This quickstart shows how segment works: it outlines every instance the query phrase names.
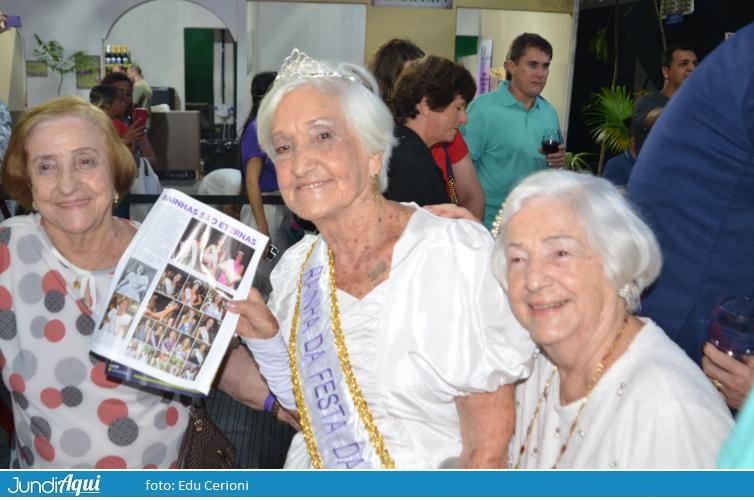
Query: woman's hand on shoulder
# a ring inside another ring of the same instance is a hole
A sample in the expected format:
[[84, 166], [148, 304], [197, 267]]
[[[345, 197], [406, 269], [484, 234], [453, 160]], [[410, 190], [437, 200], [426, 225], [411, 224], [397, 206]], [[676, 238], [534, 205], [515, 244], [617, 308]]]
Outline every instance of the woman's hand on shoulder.
[[478, 223], [482, 222], [474, 216], [469, 210], [451, 203], [447, 203], [445, 204], [423, 206], [425, 209], [436, 216], [448, 218], [470, 220]]
[[246, 300], [242, 300], [228, 301], [225, 308], [230, 312], [239, 314], [240, 318], [235, 332], [242, 337], [248, 337], [258, 339], [268, 339], [274, 337], [280, 328], [277, 320], [265, 303], [261, 295], [256, 289], [252, 288]]

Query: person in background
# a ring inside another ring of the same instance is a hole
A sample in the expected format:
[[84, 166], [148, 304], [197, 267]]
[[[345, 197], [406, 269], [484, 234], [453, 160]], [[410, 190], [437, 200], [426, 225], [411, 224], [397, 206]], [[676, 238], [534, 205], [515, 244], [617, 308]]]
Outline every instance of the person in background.
[[435, 56], [426, 56], [409, 65], [400, 75], [395, 83], [388, 103], [396, 123], [395, 134], [399, 141], [392, 153], [388, 169], [388, 187], [384, 197], [392, 201], [415, 202], [421, 206], [445, 203], [451, 201], [439, 170], [428, 148], [438, 143], [451, 142], [455, 137], [461, 124], [466, 123], [466, 104], [474, 95], [476, 88], [473, 78], [465, 68], [446, 59]]
[[[10, 113], [5, 103], [0, 98], [0, 171], [2, 168], [4, 155], [7, 148], [12, 128], [12, 122]], [[15, 213], [15, 202], [11, 201], [0, 201], [2, 205], [0, 208], [1, 209], [0, 221], [8, 217], [9, 217]]]
[[260, 72], [253, 78], [251, 86], [252, 107], [244, 124], [241, 139], [242, 183], [249, 202], [248, 206], [242, 207], [241, 220], [269, 237], [271, 245], [265, 253], [266, 259], [260, 261], [253, 285], [264, 297], [268, 296], [271, 290], [269, 276], [274, 266], [271, 260], [277, 253], [269, 253], [273, 245], [277, 252], [284, 252], [289, 246], [288, 230], [291, 224], [291, 213], [283, 204], [262, 204], [262, 193], [279, 194], [274, 164], [261, 148], [257, 136], [257, 115], [261, 101], [277, 76], [277, 72]]
[[[527, 375], [534, 346], [510, 313], [502, 290], [489, 273], [492, 239], [478, 224], [435, 217], [414, 204], [400, 204], [386, 200], [382, 194], [388, 182], [386, 169], [395, 139], [393, 117], [379, 96], [376, 81], [365, 68], [347, 63], [327, 64], [294, 49], [260, 108], [258, 119], [259, 142], [275, 163], [283, 200], [294, 213], [315, 223], [320, 236], [309, 235], [288, 250], [272, 273], [273, 293], [267, 306], [254, 289], [247, 300], [227, 302], [228, 312], [241, 314], [236, 331], [244, 339], [283, 407], [299, 410], [305, 432], [294, 437], [285, 467], [437, 468], [447, 459], [459, 459], [460, 467], [504, 467], [506, 446], [513, 423], [512, 384]], [[331, 387], [338, 406], [329, 408], [316, 402], [321, 382]], [[316, 358], [307, 356], [305, 346], [319, 345]], [[294, 397], [292, 374], [301, 385]], [[316, 368], [305, 359], [318, 359]], [[329, 414], [336, 417], [327, 427]]]
[[[256, 118], [261, 101], [276, 77], [277, 72], [263, 72], [258, 74], [253, 78], [251, 86], [252, 107], [243, 127], [241, 139], [242, 169], [246, 191], [251, 209], [256, 223], [254, 227], [267, 236], [271, 235], [265, 210], [269, 211], [274, 210], [273, 206], [265, 207], [262, 202], [262, 192], [276, 192], [278, 188], [274, 164], [266, 154], [262, 151], [257, 138], [257, 127]], [[275, 220], [279, 219], [278, 215], [274, 215]]]
[[637, 151], [640, 150], [650, 130], [672, 97], [691, 74], [699, 63], [697, 56], [690, 44], [676, 44], [667, 48], [663, 53], [661, 69], [664, 80], [663, 89], [647, 94], [637, 99], [634, 108], [634, 126], [632, 127], [635, 137]]
[[685, 354], [651, 319], [635, 316], [642, 291], [654, 281], [661, 268], [661, 252], [649, 227], [635, 214], [623, 196], [607, 181], [588, 174], [547, 170], [527, 177], [510, 193], [502, 210], [500, 231], [493, 256], [494, 273], [508, 293], [513, 312], [541, 349], [531, 376], [516, 388], [516, 428], [510, 450], [515, 468], [664, 468], [714, 468], [717, 453], [732, 428], [732, 419], [722, 399], [699, 368]]
[[391, 39], [383, 44], [374, 55], [369, 68], [372, 72], [379, 86], [380, 94], [384, 102], [388, 103], [393, 89], [394, 84], [401, 72], [413, 61], [421, 58], [426, 55], [424, 51], [409, 40], [403, 39]]
[[[451, 142], [443, 142], [433, 145], [430, 149], [437, 165], [442, 173], [446, 188], [451, 199], [459, 205], [466, 208], [480, 220], [484, 215], [484, 194], [479, 183], [474, 166], [468, 153], [468, 148], [460, 131]], [[406, 66], [413, 61], [424, 57], [425, 53], [417, 46], [408, 40], [400, 39], [392, 39], [381, 46], [375, 54], [371, 64], [371, 69], [380, 86], [380, 93], [383, 99], [387, 103], [395, 81]]]
[[628, 118], [625, 123], [629, 131], [629, 146], [626, 151], [609, 159], [605, 164], [602, 176], [611, 182], [617, 187], [622, 190], [626, 187], [638, 153], [634, 128], [634, 120]]
[[116, 131], [133, 152], [135, 144], [132, 140], [133, 134], [125, 135], [129, 128], [123, 121], [116, 117], [122, 116], [125, 114], [127, 103], [123, 93], [120, 89], [111, 85], [97, 85], [90, 90], [89, 99], [90, 103], [104, 111], [109, 116]]
[[125, 103], [125, 109], [123, 113], [113, 116], [127, 125], [128, 129], [122, 136], [127, 143], [134, 143], [137, 162], [143, 157], [149, 161], [151, 165], [157, 165], [157, 160], [156, 155], [146, 134], [146, 124], [132, 123], [131, 116], [133, 109], [133, 83], [125, 72], [111, 72], [103, 78], [100, 84], [114, 86], [120, 90]]
[[2, 160], [5, 154], [11, 134], [12, 126], [11, 128], [12, 123], [11, 116], [7, 106], [1, 99], [0, 101], [0, 168], [2, 168]]
[[148, 82], [144, 79], [141, 67], [137, 64], [133, 63], [128, 68], [126, 73], [133, 82], [133, 104], [135, 108], [143, 108], [147, 110], [147, 119], [146, 128], [149, 129], [151, 125], [151, 113], [152, 91]]
[[540, 96], [546, 85], [553, 52], [551, 44], [538, 34], [523, 33], [512, 41], [505, 63], [506, 72], [510, 75], [509, 81], [502, 82], [498, 90], [478, 96], [469, 106], [467, 125], [460, 127], [464, 135], [485, 196], [484, 226], [490, 229], [500, 206], [512, 188], [523, 178], [548, 166], [560, 169], [564, 164], [565, 146], [560, 145], [558, 152], [544, 156], [541, 146], [542, 133], [548, 129], [560, 129], [557, 112], [547, 101]]
[[643, 313], [651, 318], [700, 365], [722, 393], [730, 407], [739, 409], [754, 383], [754, 355], [737, 359], [720, 351], [709, 342], [709, 326], [715, 309], [725, 297], [754, 297], [754, 195], [754, 126], [754, 67], [740, 62], [750, 60], [754, 49], [754, 24], [749, 24], [720, 44], [688, 78], [673, 96], [645, 141], [630, 179], [626, 194], [646, 218], [657, 236], [667, 260], [660, 279], [643, 300]]

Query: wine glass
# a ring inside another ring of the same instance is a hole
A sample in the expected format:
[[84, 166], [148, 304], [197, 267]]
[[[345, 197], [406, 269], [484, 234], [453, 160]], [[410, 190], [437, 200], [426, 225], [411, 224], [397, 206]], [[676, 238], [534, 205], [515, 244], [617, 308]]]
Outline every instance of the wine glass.
[[754, 355], [754, 299], [747, 297], [730, 297], [722, 300], [714, 312], [709, 331], [709, 341], [723, 352], [740, 360], [745, 356]]
[[[559, 151], [559, 147], [563, 141], [560, 130], [556, 128], [546, 129], [543, 132], [541, 142], [541, 148], [547, 158], [547, 155], [556, 153]], [[545, 162], [547, 167], [551, 166], [546, 157]]]

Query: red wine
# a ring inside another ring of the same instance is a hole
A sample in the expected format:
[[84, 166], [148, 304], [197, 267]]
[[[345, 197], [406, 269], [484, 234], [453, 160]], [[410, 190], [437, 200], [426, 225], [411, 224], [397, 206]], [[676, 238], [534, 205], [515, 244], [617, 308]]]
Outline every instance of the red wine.
[[560, 142], [552, 140], [544, 140], [541, 144], [542, 149], [546, 155], [557, 153], [559, 150]]

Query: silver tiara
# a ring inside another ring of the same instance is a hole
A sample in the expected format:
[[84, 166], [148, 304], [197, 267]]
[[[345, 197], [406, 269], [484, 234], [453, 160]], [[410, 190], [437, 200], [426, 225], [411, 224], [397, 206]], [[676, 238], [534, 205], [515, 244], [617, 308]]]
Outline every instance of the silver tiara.
[[311, 57], [304, 52], [294, 48], [289, 56], [286, 57], [279, 71], [274, 83], [277, 85], [287, 81], [303, 79], [318, 78], [339, 78], [354, 82], [363, 84], [368, 88], [372, 87], [355, 73], [344, 73], [331, 64], [326, 62], [317, 60]]

